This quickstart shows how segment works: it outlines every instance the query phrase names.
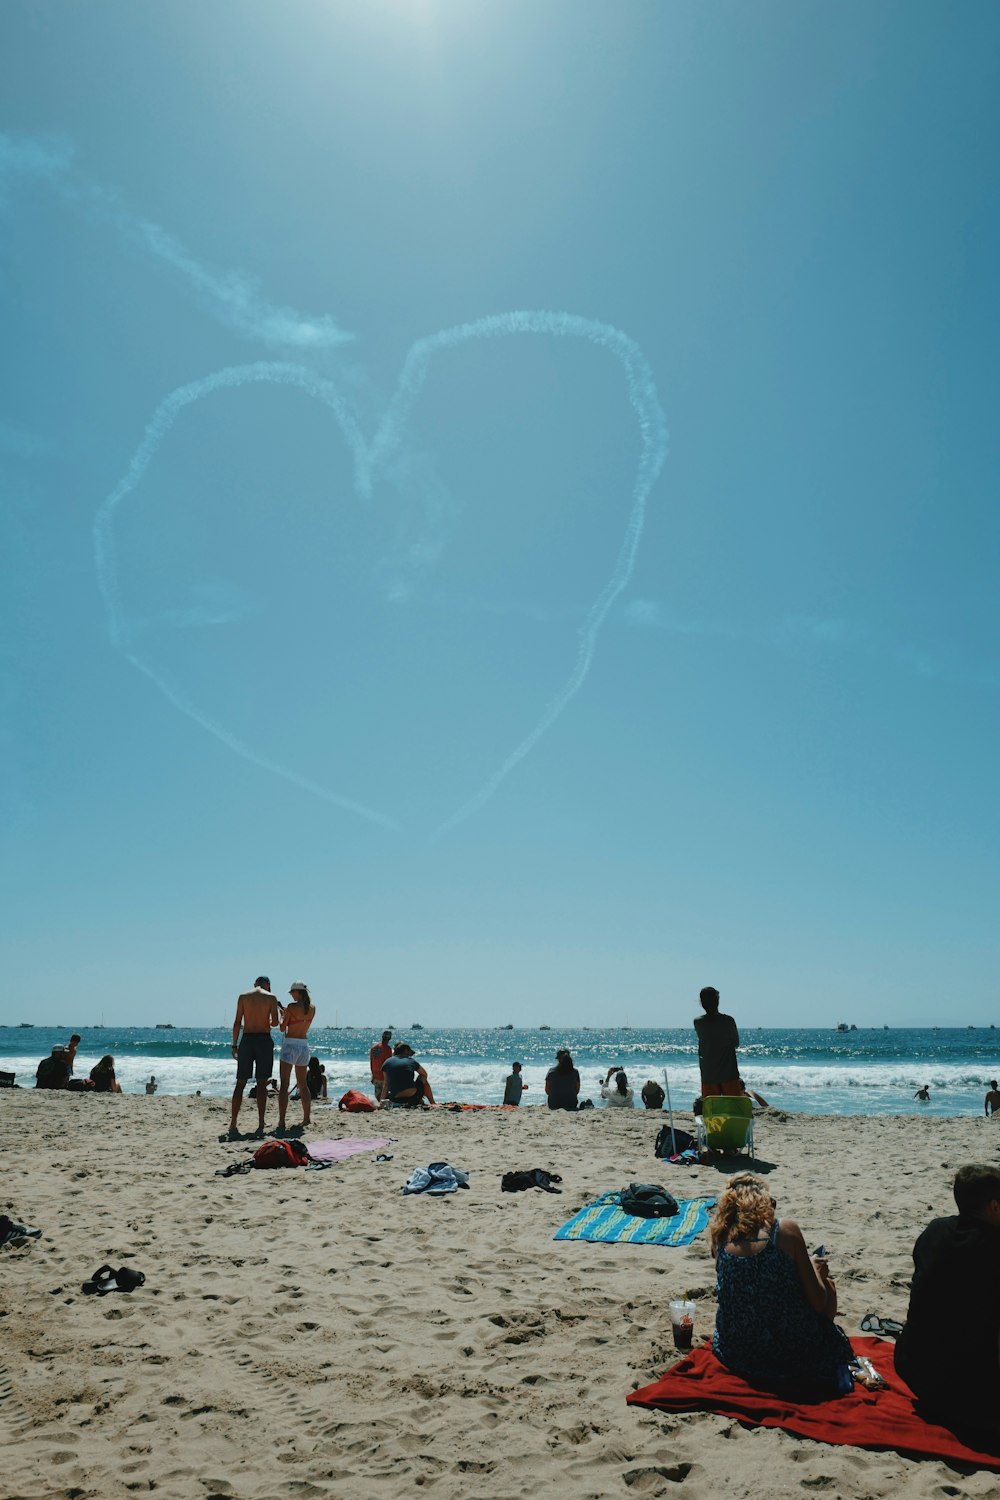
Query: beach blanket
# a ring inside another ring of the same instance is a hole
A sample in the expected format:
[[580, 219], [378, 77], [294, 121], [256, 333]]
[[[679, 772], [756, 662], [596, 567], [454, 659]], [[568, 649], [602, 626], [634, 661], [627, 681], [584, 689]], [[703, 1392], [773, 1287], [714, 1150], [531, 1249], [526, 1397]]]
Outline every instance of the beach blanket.
[[848, 1395], [828, 1399], [797, 1402], [750, 1384], [721, 1365], [707, 1344], [687, 1355], [655, 1382], [625, 1397], [628, 1403], [673, 1412], [705, 1410], [736, 1419], [748, 1425], [773, 1427], [829, 1444], [895, 1450], [908, 1456], [940, 1458], [1000, 1471], [1000, 1451], [990, 1454], [966, 1446], [952, 1431], [920, 1418], [915, 1408], [915, 1398], [894, 1370], [892, 1344], [874, 1337], [853, 1337], [854, 1354], [867, 1356], [886, 1381], [886, 1389], [871, 1392], [858, 1383]]
[[357, 1154], [380, 1149], [389, 1143], [388, 1138], [344, 1138], [308, 1143], [308, 1151], [313, 1160], [332, 1162], [343, 1161]]
[[715, 1202], [714, 1196], [678, 1201], [678, 1215], [668, 1218], [653, 1219], [638, 1217], [624, 1213], [619, 1205], [620, 1193], [614, 1192], [604, 1195], [593, 1203], [585, 1206], [559, 1229], [553, 1237], [557, 1240], [584, 1240], [596, 1242], [621, 1242], [678, 1246], [689, 1244], [707, 1227], [710, 1209]]

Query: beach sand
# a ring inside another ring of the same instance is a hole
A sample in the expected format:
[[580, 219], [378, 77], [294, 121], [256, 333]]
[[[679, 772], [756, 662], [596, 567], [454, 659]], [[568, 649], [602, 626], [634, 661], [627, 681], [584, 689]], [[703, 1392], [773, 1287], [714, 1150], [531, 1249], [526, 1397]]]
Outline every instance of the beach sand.
[[[249, 1149], [217, 1141], [229, 1120], [227, 1101], [204, 1098], [92, 1097], [22, 1091], [0, 1093], [0, 1210], [44, 1230], [34, 1247], [0, 1251], [0, 1488], [8, 1500], [131, 1495], [268, 1500], [284, 1496], [375, 1497], [417, 1492], [466, 1497], [676, 1495], [695, 1500], [749, 1496], [993, 1496], [996, 1474], [962, 1474], [942, 1463], [823, 1445], [705, 1414], [671, 1416], [625, 1407], [625, 1396], [674, 1361], [666, 1303], [686, 1291], [699, 1301], [699, 1336], [712, 1332], [714, 1271], [704, 1241], [682, 1249], [553, 1241], [554, 1229], [589, 1199], [634, 1180], [664, 1182], [678, 1197], [718, 1191], [727, 1174], [707, 1166], [686, 1172], [653, 1160], [658, 1113], [597, 1110], [574, 1116], [539, 1110], [339, 1115], [334, 1107], [316, 1107], [311, 1138], [393, 1135], [393, 1161], [376, 1164], [370, 1151], [323, 1172], [258, 1172], [223, 1180], [214, 1172]], [[950, 1179], [960, 1163], [996, 1159], [999, 1131], [982, 1119], [761, 1117], [756, 1138], [780, 1211], [798, 1220], [809, 1243], [825, 1242], [849, 1334], [867, 1311], [904, 1318], [914, 1236], [931, 1216], [951, 1212]], [[471, 1173], [471, 1189], [439, 1200], [399, 1192], [413, 1167], [445, 1159]], [[83, 1296], [79, 1287], [101, 1263], [135, 1266], [148, 1278], [134, 1295]], [[563, 1195], [500, 1192], [502, 1172], [539, 1167], [562, 1174]]]

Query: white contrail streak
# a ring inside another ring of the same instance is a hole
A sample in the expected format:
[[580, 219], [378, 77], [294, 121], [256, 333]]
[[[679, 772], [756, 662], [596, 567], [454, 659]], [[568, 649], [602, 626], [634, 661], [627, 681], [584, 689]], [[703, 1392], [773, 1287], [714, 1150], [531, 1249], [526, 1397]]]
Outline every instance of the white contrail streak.
[[579, 691], [591, 667], [600, 629], [613, 604], [629, 582], [643, 528], [648, 497], [667, 456], [667, 428], [651, 371], [638, 346], [615, 327], [565, 313], [525, 310], [488, 317], [442, 331], [414, 343], [406, 357], [396, 390], [370, 444], [364, 439], [353, 414], [336, 387], [299, 365], [270, 362], [228, 368], [173, 391], [154, 412], [123, 479], [100, 507], [94, 525], [95, 561], [113, 644], [180, 709], [243, 756], [300, 786], [388, 828], [400, 826], [381, 813], [304, 780], [291, 770], [263, 759], [170, 687], [131, 650], [122, 623], [113, 538], [113, 518], [119, 505], [140, 481], [181, 410], [217, 390], [259, 383], [295, 386], [330, 407], [354, 457], [355, 481], [361, 495], [370, 498], [374, 476], [386, 470], [401, 448], [410, 414], [425, 382], [434, 356], [474, 340], [528, 334], [584, 339], [614, 355], [624, 369], [628, 398], [638, 418], [641, 445], [625, 532], [612, 573], [579, 626], [576, 658], [570, 675], [531, 728], [478, 791], [435, 829], [432, 843], [483, 807], [509, 773], [526, 757]]
[[629, 400], [637, 415], [642, 446], [632, 492], [632, 502], [625, 532], [612, 575], [590, 607], [579, 629], [577, 655], [572, 672], [528, 734], [515, 746], [481, 789], [445, 820], [431, 835], [432, 843], [483, 807], [507, 776], [524, 759], [561, 714], [585, 681], [594, 657], [598, 633], [611, 606], [629, 582], [644, 524], [647, 499], [666, 458], [668, 429], [650, 368], [638, 346], [615, 327], [563, 312], [521, 311], [490, 316], [434, 334], [415, 343], [408, 352], [395, 394], [373, 440], [363, 483], [368, 491], [373, 470], [382, 467], [400, 443], [410, 411], [423, 386], [434, 354], [473, 340], [527, 334], [582, 338], [610, 352], [624, 368]]
[[248, 761], [341, 808], [357, 814], [389, 830], [399, 831], [399, 824], [381, 812], [337, 793], [266, 757], [236, 737], [172, 687], [149, 664], [131, 649], [129, 634], [123, 625], [114, 537], [114, 517], [119, 506], [139, 483], [182, 409], [216, 391], [260, 382], [299, 387], [331, 407], [348, 443], [357, 451], [363, 443], [350, 412], [334, 387], [300, 366], [260, 361], [253, 365], [228, 368], [175, 390], [157, 407], [123, 478], [100, 506], [92, 528], [97, 578], [104, 603], [111, 641], [131, 665], [144, 674], [177, 709]]

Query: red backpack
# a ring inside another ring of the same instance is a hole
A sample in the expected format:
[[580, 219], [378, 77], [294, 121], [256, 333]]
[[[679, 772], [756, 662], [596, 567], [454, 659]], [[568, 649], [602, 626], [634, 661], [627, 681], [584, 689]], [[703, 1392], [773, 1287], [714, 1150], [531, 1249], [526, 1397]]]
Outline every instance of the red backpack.
[[263, 1169], [305, 1166], [310, 1160], [309, 1151], [300, 1140], [268, 1139], [253, 1153], [252, 1164], [254, 1168]]
[[373, 1112], [376, 1108], [376, 1104], [359, 1090], [350, 1089], [339, 1099], [338, 1110], [346, 1112]]

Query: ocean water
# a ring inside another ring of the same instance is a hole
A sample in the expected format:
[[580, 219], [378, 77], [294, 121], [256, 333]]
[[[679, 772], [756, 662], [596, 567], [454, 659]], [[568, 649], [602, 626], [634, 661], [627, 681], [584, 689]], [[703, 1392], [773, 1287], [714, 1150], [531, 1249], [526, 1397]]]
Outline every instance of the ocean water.
[[[831, 1029], [750, 1029], [741, 1033], [740, 1059], [744, 1080], [770, 1103], [788, 1111], [845, 1115], [899, 1114], [980, 1115], [990, 1078], [1000, 1077], [1000, 1032], [993, 1029], [867, 1029], [841, 1033]], [[645, 1079], [667, 1080], [675, 1108], [689, 1109], [699, 1086], [694, 1030], [609, 1028], [565, 1030], [429, 1029], [396, 1031], [412, 1043], [439, 1100], [499, 1103], [511, 1060], [521, 1060], [528, 1087], [522, 1106], [544, 1104], [543, 1079], [558, 1046], [568, 1047], [582, 1076], [582, 1095], [600, 1105], [599, 1083], [610, 1064], [624, 1065], [637, 1093]], [[161, 1093], [229, 1095], [236, 1077], [229, 1029], [82, 1028], [76, 1071], [84, 1077], [102, 1054], [115, 1056], [118, 1078], [125, 1092], [141, 1092], [146, 1079], [155, 1073]], [[353, 1086], [369, 1090], [368, 1050], [378, 1034], [361, 1028], [317, 1028], [310, 1035], [314, 1051], [325, 1065], [331, 1099]], [[0, 1027], [0, 1069], [15, 1071], [22, 1086], [32, 1086], [38, 1061], [57, 1043], [66, 1043], [72, 1029]], [[920, 1085], [930, 1084], [931, 1102], [923, 1105], [912, 1096]]]

